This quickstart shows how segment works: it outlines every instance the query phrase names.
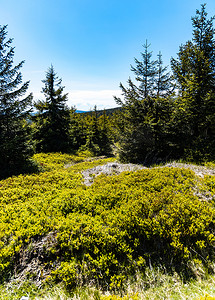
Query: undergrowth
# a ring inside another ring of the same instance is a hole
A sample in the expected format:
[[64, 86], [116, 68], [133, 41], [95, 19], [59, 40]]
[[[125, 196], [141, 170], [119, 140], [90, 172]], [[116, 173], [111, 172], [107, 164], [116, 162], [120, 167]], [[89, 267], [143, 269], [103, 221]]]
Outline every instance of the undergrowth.
[[158, 269], [148, 269], [144, 277], [140, 273], [138, 279], [135, 283], [128, 279], [126, 291], [111, 291], [103, 291], [100, 289], [90, 286], [78, 287], [71, 291], [68, 291], [63, 284], [46, 284], [40, 287], [36, 286], [31, 282], [26, 281], [24, 282], [12, 281], [4, 285], [0, 286], [0, 300], [20, 300], [23, 296], [30, 300], [60, 300], [58, 299], [67, 300], [133, 300], [161, 300], [165, 299], [168, 300], [172, 299], [191, 300], [215, 300], [215, 275], [205, 275], [205, 278], [200, 278], [185, 283], [177, 273], [172, 274], [171, 276], [162, 272]]
[[[181, 168], [166, 167], [138, 170], [134, 172], [123, 172], [119, 175], [109, 176], [102, 174], [95, 178], [91, 186], [85, 186], [81, 171], [114, 161], [114, 158], [90, 160], [83, 155], [56, 154], [38, 154], [34, 157], [41, 165], [44, 171], [38, 174], [14, 176], [0, 182], [0, 264], [1, 282], [31, 282], [38, 293], [38, 287], [62, 285], [72, 294], [77, 289], [83, 290], [85, 286], [94, 286], [100, 293], [93, 297], [104, 299], [141, 299], [142, 291], [153, 289], [152, 284], [147, 284], [147, 270], [157, 270], [158, 267], [165, 271], [166, 278], [175, 274], [185, 283], [191, 280], [202, 278], [207, 274], [213, 273], [215, 235], [214, 198], [215, 190], [214, 175], [206, 175], [200, 179], [192, 170]], [[140, 289], [134, 290], [128, 295], [128, 286], [134, 286], [137, 282], [141, 283]], [[159, 289], [161, 278], [155, 276], [155, 288]], [[105, 295], [105, 290], [116, 296]]]

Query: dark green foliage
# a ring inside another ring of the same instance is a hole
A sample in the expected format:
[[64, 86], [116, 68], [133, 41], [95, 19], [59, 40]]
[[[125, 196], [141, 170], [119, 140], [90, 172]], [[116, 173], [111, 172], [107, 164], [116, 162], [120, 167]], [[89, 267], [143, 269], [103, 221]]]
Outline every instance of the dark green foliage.
[[[122, 109], [120, 108], [122, 107], [117, 107], [113, 108], [105, 109], [105, 114], [108, 116], [112, 116], [112, 115]], [[100, 109], [102, 110], [97, 110], [97, 115], [99, 116], [103, 115], [104, 111], [104, 109]], [[82, 114], [92, 115], [93, 113], [93, 111], [87, 111], [89, 112], [85, 112]]]
[[29, 128], [27, 120], [30, 111], [32, 99], [32, 93], [26, 97], [24, 96], [28, 88], [29, 82], [22, 83], [22, 75], [20, 71], [24, 61], [13, 67], [14, 48], [12, 45], [12, 39], [6, 39], [7, 34], [6, 30], [7, 26], [0, 26], [0, 178], [4, 178], [13, 174], [17, 174], [21, 172], [25, 172], [27, 167], [29, 168], [31, 164], [29, 159], [32, 153], [32, 147], [29, 138]]
[[156, 60], [156, 64], [157, 70], [156, 68], [155, 85], [155, 94], [157, 98], [166, 98], [170, 95], [172, 95], [174, 88], [173, 80], [173, 76], [168, 72], [168, 68], [166, 65], [164, 68], [163, 63], [162, 56], [161, 52], [159, 52], [157, 62]]
[[96, 155], [98, 155], [100, 154], [99, 143], [99, 136], [98, 121], [97, 110], [95, 105], [94, 110], [94, 112], [91, 118], [91, 122], [88, 127], [87, 138], [85, 147], [90, 150]]
[[100, 149], [100, 153], [104, 155], [110, 155], [112, 152], [112, 140], [110, 136], [109, 119], [107, 115], [106, 116], [106, 112], [104, 109], [103, 114], [100, 118], [100, 139], [99, 143]]
[[174, 75], [177, 81], [179, 93], [177, 110], [176, 113], [176, 119], [180, 122], [175, 124], [179, 129], [179, 137], [178, 142], [180, 145], [181, 153], [192, 159], [201, 159], [204, 157], [209, 155], [210, 158], [214, 158], [214, 140], [215, 134], [214, 130], [215, 100], [214, 90], [215, 84], [215, 41], [214, 37], [215, 31], [213, 27], [213, 23], [214, 17], [207, 20], [207, 14], [205, 10], [205, 5], [202, 4], [201, 11], [197, 10], [196, 12], [196, 16], [192, 18], [193, 28], [193, 39], [180, 47], [177, 59], [172, 59], [171, 62]]
[[[139, 60], [135, 58], [136, 67], [132, 66], [131, 65], [131, 70], [136, 76], [135, 78], [137, 82], [141, 82], [137, 88], [133, 83], [129, 78], [128, 84], [129, 83], [131, 94], [129, 97], [133, 94], [133, 96], [135, 96], [139, 98], [139, 100], [144, 99], [146, 99], [154, 94], [154, 89], [156, 70], [156, 61], [151, 61], [152, 53], [153, 52], [149, 52], [150, 43], [149, 46], [146, 40], [146, 44], [144, 46], [144, 51], [145, 52], [141, 53], [142, 57], [142, 61], [139, 61]], [[124, 89], [121, 83], [122, 90], [125, 92], [126, 96], [128, 92], [128, 90]]]
[[75, 109], [71, 109], [70, 112], [70, 146], [71, 150], [77, 150], [83, 145], [86, 143], [86, 125], [84, 119], [85, 119], [85, 115], [82, 113], [76, 113], [76, 111]]
[[[180, 46], [177, 60], [172, 57], [171, 62], [173, 77], [167, 71], [167, 67], [163, 67], [162, 57], [160, 52], [156, 61], [152, 61], [152, 53], [148, 51], [149, 46], [146, 41], [144, 47], [145, 51], [142, 54], [142, 61], [135, 59], [136, 67], [131, 68], [135, 75], [136, 84], [129, 78], [127, 88], [120, 84], [124, 98], [124, 100], [115, 97], [117, 103], [122, 105], [123, 111], [122, 116], [123, 120], [118, 122], [119, 126], [118, 130], [119, 136], [119, 154], [121, 159], [125, 161], [140, 162], [149, 164], [170, 158], [183, 158], [198, 161], [215, 159], [215, 85], [215, 30], [213, 26], [214, 17], [207, 19], [207, 14], [205, 9], [205, 5], [201, 5], [201, 10], [196, 10], [196, 16], [192, 18], [193, 28], [193, 39]], [[177, 88], [177, 96], [173, 92], [175, 84]], [[175, 81], [173, 85], [173, 78]]]
[[112, 141], [110, 137], [109, 122], [109, 120], [104, 109], [103, 113], [104, 114], [99, 117], [98, 116], [96, 107], [95, 105], [93, 113], [90, 116], [89, 114], [85, 116], [86, 136], [86, 141], [85, 145], [83, 145], [81, 149], [84, 150], [89, 150], [95, 155], [110, 155], [112, 151], [111, 147]]
[[58, 78], [52, 65], [48, 70], [46, 74], [46, 79], [42, 81], [45, 85], [42, 89], [42, 93], [43, 93], [45, 97], [45, 101], [39, 101], [34, 105], [38, 111], [38, 113], [35, 118], [36, 124], [36, 129], [35, 136], [37, 143], [37, 151], [50, 152], [55, 152], [60, 151], [64, 152], [69, 150], [69, 137], [70, 115], [69, 110], [65, 103], [66, 103], [67, 99], [67, 94], [62, 94], [64, 89], [61, 85], [62, 80]]
[[140, 162], [147, 164], [153, 163], [165, 159], [171, 151], [167, 138], [172, 110], [172, 101], [171, 97], [173, 90], [171, 75], [167, 72], [167, 67], [163, 67], [163, 65], [161, 53], [158, 54], [158, 60], [155, 61], [151, 60], [152, 53], [148, 51], [149, 46], [147, 42], [144, 46], [145, 50], [142, 54], [142, 61], [135, 59], [136, 67], [132, 67], [131, 70], [135, 73], [136, 85], [130, 78], [128, 81], [129, 88], [126, 88], [120, 83], [124, 97], [124, 101], [119, 98], [115, 98], [116, 102], [122, 105], [123, 111], [122, 116], [123, 120], [120, 124], [119, 129], [119, 154], [121, 159], [125, 161]]

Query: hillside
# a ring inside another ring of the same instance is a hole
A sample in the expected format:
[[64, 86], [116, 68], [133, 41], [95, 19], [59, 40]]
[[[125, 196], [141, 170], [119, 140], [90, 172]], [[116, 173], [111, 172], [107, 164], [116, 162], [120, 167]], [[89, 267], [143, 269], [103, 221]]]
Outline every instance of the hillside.
[[[29, 293], [31, 300], [46, 287], [64, 286], [70, 296], [78, 289], [89, 287], [94, 291], [90, 299], [122, 299], [119, 297], [103, 296], [109, 294], [130, 294], [123, 299], [148, 299], [143, 295], [153, 286], [162, 286], [163, 278], [177, 278], [178, 282], [189, 282], [191, 278], [203, 280], [208, 273], [212, 273], [214, 269], [215, 221], [214, 197], [215, 193], [215, 164], [200, 166], [174, 163], [149, 169], [134, 165], [120, 165], [115, 158], [90, 158], [83, 155], [78, 156], [56, 153], [54, 154], [38, 154], [34, 156], [43, 169], [39, 174], [14, 176], [0, 182], [1, 205], [0, 210], [0, 257], [1, 283], [6, 284], [0, 299], [18, 299]], [[156, 284], [152, 279], [154, 270], [157, 270]], [[204, 292], [200, 291], [195, 295], [203, 296]]]
[[[116, 107], [114, 108], [105, 109], [101, 110], [97, 110], [97, 116], [99, 116], [103, 115], [103, 114], [105, 110], [106, 115], [109, 116], [110, 116], [117, 112], [121, 110], [121, 107]], [[89, 115], [93, 115], [93, 111], [89, 111], [85, 112], [82, 113]]]

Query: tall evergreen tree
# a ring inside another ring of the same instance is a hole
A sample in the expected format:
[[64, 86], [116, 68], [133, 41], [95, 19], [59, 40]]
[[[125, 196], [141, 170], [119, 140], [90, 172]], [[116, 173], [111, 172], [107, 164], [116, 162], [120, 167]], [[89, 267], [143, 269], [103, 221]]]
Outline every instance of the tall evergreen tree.
[[146, 102], [147, 99], [150, 103], [150, 97], [154, 96], [155, 89], [155, 85], [156, 67], [157, 61], [152, 60], [152, 52], [149, 51], [150, 43], [149, 45], [147, 41], [143, 46], [145, 51], [141, 53], [142, 60], [134, 59], [136, 65], [131, 67], [131, 71], [134, 72], [136, 84], [129, 78], [128, 83], [128, 87], [124, 87], [122, 83], [120, 83], [120, 88], [122, 89], [122, 93], [124, 97], [123, 101], [119, 98], [115, 98], [116, 102], [122, 106], [127, 105], [133, 102], [133, 99], [138, 100], [143, 100]]
[[20, 70], [23, 65], [24, 61], [13, 67], [14, 48], [12, 45], [12, 39], [7, 39], [7, 26], [0, 26], [0, 178], [25, 171], [32, 153], [32, 147], [29, 141], [27, 117], [30, 111], [32, 103], [32, 93], [26, 97], [24, 96], [29, 86], [29, 82], [22, 83], [22, 75]]
[[154, 88], [156, 71], [156, 67], [157, 61], [152, 60], [152, 53], [153, 52], [149, 51], [150, 43], [149, 45], [146, 39], [146, 43], [142, 46], [144, 47], [144, 52], [141, 52], [142, 60], [134, 59], [135, 61], [136, 66], [131, 66], [131, 71], [136, 75], [135, 79], [139, 84], [137, 91], [137, 93], [140, 98], [139, 100], [143, 99], [147, 99], [149, 97], [154, 95]]
[[156, 66], [155, 83], [155, 95], [157, 99], [162, 98], [166, 98], [173, 93], [174, 88], [173, 81], [173, 76], [168, 71], [168, 67], [163, 65], [162, 55], [160, 51], [159, 54], [157, 56], [158, 58], [156, 62]]
[[45, 101], [41, 100], [34, 104], [38, 112], [35, 117], [36, 125], [36, 130], [35, 137], [37, 141], [37, 151], [50, 152], [56, 152], [60, 151], [64, 152], [69, 150], [69, 146], [70, 114], [69, 110], [66, 104], [67, 98], [67, 94], [63, 94], [64, 87], [61, 85], [62, 81], [57, 75], [54, 70], [53, 65], [47, 71], [45, 80], [41, 81], [46, 85], [42, 88], [42, 92], [45, 97]]
[[136, 66], [130, 68], [135, 74], [136, 84], [130, 78], [128, 81], [128, 88], [125, 88], [121, 83], [120, 85], [124, 99], [118, 98], [115, 97], [116, 102], [122, 106], [123, 110], [124, 126], [119, 129], [119, 145], [120, 143], [119, 154], [121, 159], [126, 161], [150, 163], [156, 161], [159, 156], [164, 157], [168, 151], [166, 135], [167, 129], [166, 125], [169, 121], [170, 117], [171, 105], [170, 96], [173, 90], [171, 83], [172, 79], [165, 66], [163, 68], [162, 56], [160, 52], [158, 56], [158, 60], [152, 60], [152, 52], [149, 52], [149, 46], [147, 42], [144, 46], [145, 51], [141, 53], [142, 57], [142, 61], [135, 59]]
[[[188, 149], [188, 151], [199, 153], [200, 156], [208, 151], [212, 153], [214, 147], [213, 143], [215, 135], [214, 127], [215, 103], [215, 95], [214, 91], [215, 85], [215, 38], [214, 40], [215, 31], [213, 25], [214, 17], [207, 19], [206, 5], [205, 4], [201, 6], [201, 10], [196, 10], [196, 16], [192, 18], [193, 30], [193, 39], [180, 47], [177, 59], [172, 59], [171, 62], [173, 72], [177, 80], [179, 92], [178, 105], [179, 110], [184, 112], [179, 119], [179, 126], [181, 129], [181, 136], [180, 141], [182, 141], [181, 146]], [[179, 111], [177, 115], [181, 115]], [[211, 150], [207, 150], [208, 146]]]

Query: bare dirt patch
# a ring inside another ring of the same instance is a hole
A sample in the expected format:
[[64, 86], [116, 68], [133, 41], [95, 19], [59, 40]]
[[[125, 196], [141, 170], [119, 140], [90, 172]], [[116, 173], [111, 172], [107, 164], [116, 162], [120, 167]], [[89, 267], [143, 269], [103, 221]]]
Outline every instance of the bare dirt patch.
[[147, 168], [141, 165], [131, 164], [124, 164], [116, 162], [112, 162], [114, 163], [108, 163], [104, 165], [97, 166], [93, 168], [82, 171], [82, 173], [84, 180], [84, 184], [88, 186], [89, 186], [93, 183], [94, 179], [94, 178], [103, 173], [109, 176], [113, 175], [117, 175], [124, 171], [136, 171], [141, 169], [145, 169]]
[[[146, 169], [148, 168], [142, 165], [134, 164], [128, 163], [130, 164], [123, 164], [118, 162], [114, 162], [112, 163], [108, 163], [104, 165], [97, 166], [93, 168], [82, 171], [82, 173], [84, 180], [84, 184], [88, 186], [92, 185], [94, 181], [94, 178], [103, 173], [109, 176], [113, 175], [117, 175], [125, 171], [133, 172], [142, 169]], [[200, 177], [204, 177], [204, 175], [215, 175], [215, 168], [205, 167], [207, 166], [200, 166], [186, 163], [170, 162], [172, 163], [168, 163], [163, 166], [157, 166], [157, 168], [163, 167], [167, 167], [184, 168], [190, 169], [195, 172], [196, 175]]]
[[164, 166], [166, 167], [170, 167], [185, 168], [190, 169], [195, 172], [196, 175], [200, 177], [204, 177], [204, 175], [215, 175], [215, 168], [205, 167], [207, 166], [195, 165], [186, 163], [182, 163], [172, 162], [173, 163], [168, 163]]

